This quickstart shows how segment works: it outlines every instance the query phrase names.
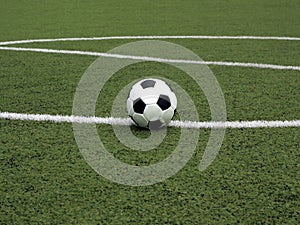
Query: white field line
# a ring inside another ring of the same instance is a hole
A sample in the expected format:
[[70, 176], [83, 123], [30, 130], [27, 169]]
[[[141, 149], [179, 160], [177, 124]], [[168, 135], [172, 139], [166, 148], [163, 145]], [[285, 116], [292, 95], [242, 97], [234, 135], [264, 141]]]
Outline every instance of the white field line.
[[[18, 120], [29, 121], [45, 121], [59, 123], [64, 123], [62, 122], [70, 123], [97, 124], [124, 125], [122, 126], [134, 125], [130, 118], [119, 118], [107, 117], [103, 118], [99, 117], [68, 116], [59, 115], [37, 114], [26, 114], [18, 113], [0, 112], [0, 119]], [[212, 121], [208, 122], [188, 121], [172, 121], [168, 126], [183, 128], [192, 128], [196, 129], [205, 128], [221, 129], [230, 128], [266, 128], [289, 127], [300, 127], [300, 120], [294, 120], [290, 121], [232, 121], [216, 122]]]
[[257, 120], [253, 121], [211, 121], [207, 122], [187, 121], [173, 121], [168, 125], [171, 126], [182, 128], [192, 128], [196, 129], [205, 128], [222, 129], [229, 128], [269, 128], [290, 127], [300, 127], [300, 120], [282, 121], [272, 121]]
[[115, 54], [96, 52], [81, 51], [69, 50], [44, 49], [38, 48], [30, 48], [10, 47], [6, 47], [2, 46], [0, 50], [18, 51], [33, 52], [52, 53], [61, 54], [82, 55], [93, 56], [126, 59], [139, 60], [148, 61], [168, 63], [180, 63], [189, 64], [210, 65], [227, 66], [240, 67], [261, 68], [265, 69], [288, 70], [295, 70], [300, 71], [300, 66], [289, 66], [279, 65], [267, 64], [251, 63], [233, 62], [211, 61], [184, 60], [182, 59], [168, 59], [152, 57], [127, 55]]
[[92, 37], [70, 38], [63, 38], [43, 39], [21, 40], [0, 42], [0, 45], [25, 44], [26, 43], [51, 42], [70, 41], [95, 41], [107, 40], [111, 40], [138, 39], [216, 39], [243, 40], [269, 40], [290, 41], [300, 41], [300, 38], [296, 37], [287, 37], [265, 36], [205, 36], [193, 35], [189, 35], [187, 36], [121, 36], [99, 37]]

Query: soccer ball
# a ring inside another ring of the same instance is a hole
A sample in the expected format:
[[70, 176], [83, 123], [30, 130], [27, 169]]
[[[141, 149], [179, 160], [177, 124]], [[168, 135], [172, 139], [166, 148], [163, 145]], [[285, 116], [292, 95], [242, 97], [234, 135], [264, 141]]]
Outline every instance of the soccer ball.
[[154, 130], [162, 128], [168, 125], [173, 117], [177, 106], [177, 99], [175, 94], [169, 86], [163, 81], [158, 79], [148, 78], [140, 81], [133, 85], [129, 93], [127, 100], [127, 110], [129, 115], [137, 126]]

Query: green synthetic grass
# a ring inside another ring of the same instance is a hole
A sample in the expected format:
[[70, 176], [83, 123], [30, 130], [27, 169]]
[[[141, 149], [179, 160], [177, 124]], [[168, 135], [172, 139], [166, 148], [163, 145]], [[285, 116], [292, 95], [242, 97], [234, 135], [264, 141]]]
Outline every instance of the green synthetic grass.
[[[76, 144], [71, 124], [62, 123], [11, 121], [0, 119], [0, 224], [205, 224], [299, 224], [300, 220], [299, 128], [228, 129], [220, 151], [214, 162], [203, 172], [198, 172], [198, 164], [202, 157], [210, 132], [207, 128], [200, 131], [199, 142], [194, 155], [185, 167], [177, 174], [161, 183], [144, 187], [131, 187], [114, 183], [98, 175], [85, 161]], [[1, 1], [0, 14], [0, 41], [45, 38], [135, 35], [229, 35], [300, 36], [299, 1], [259, 0], [251, 1], [193, 1], [182, 1]], [[66, 55], [22, 52], [0, 51], [0, 111], [71, 115], [74, 93], [83, 73], [96, 58], [88, 56]], [[226, 102], [228, 120], [287, 120], [300, 119], [300, 71], [284, 71], [264, 69], [210, 66], [223, 91]], [[285, 65], [299, 65], [299, 42], [242, 40], [166, 40], [189, 48], [205, 60], [267, 63]], [[114, 98], [123, 87], [140, 76], [159, 76], [174, 80], [187, 91], [196, 104], [200, 120], [206, 121], [210, 119], [210, 112], [205, 96], [196, 84], [183, 72], [165, 64], [145, 62], [124, 68], [114, 75], [106, 84], [98, 99], [96, 111], [97, 116], [109, 116]], [[161, 161], [169, 155], [178, 142], [180, 128], [169, 128], [167, 138], [158, 148], [148, 152], [140, 152], [131, 150], [120, 143], [109, 125], [98, 125], [97, 129], [104, 144], [113, 155], [124, 162], [134, 165], [148, 165]], [[132, 40], [109, 40], [111, 41], [39, 43], [15, 46], [104, 52]], [[140, 139], [149, 136], [148, 131], [131, 128]]]

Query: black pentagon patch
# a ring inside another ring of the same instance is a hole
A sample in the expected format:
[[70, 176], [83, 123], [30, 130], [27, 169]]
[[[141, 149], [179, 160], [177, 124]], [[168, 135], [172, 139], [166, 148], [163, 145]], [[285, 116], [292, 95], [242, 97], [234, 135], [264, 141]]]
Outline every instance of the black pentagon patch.
[[134, 112], [141, 114], [143, 114], [144, 110], [146, 106], [146, 104], [141, 100], [143, 99], [139, 98], [137, 99], [133, 102], [133, 106]]
[[171, 105], [169, 97], [165, 95], [160, 95], [159, 100], [158, 98], [157, 105], [163, 110], [164, 110], [168, 109]]
[[164, 124], [159, 120], [155, 120], [157, 121], [150, 121], [148, 124], [148, 128], [151, 130], [159, 130], [163, 128], [165, 126], [163, 126]]
[[154, 87], [156, 82], [153, 80], [146, 80], [142, 82], [141, 85], [143, 88], [144, 89], [151, 87]]

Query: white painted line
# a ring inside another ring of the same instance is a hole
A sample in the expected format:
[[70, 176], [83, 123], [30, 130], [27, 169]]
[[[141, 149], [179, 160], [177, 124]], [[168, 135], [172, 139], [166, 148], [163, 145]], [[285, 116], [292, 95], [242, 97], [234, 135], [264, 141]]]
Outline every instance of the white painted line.
[[183, 128], [193, 128], [197, 129], [204, 128], [212, 128], [216, 129], [229, 128], [266, 128], [287, 127], [300, 127], [300, 120], [284, 121], [271, 121], [258, 120], [254, 121], [229, 121], [221, 122], [217, 121], [205, 122], [180, 121], [171, 121], [170, 126], [178, 127]]
[[208, 61], [204, 61], [173, 59], [167, 59], [151, 57], [143, 56], [135, 56], [129, 55], [113, 54], [97, 52], [66, 50], [44, 49], [38, 48], [31, 48], [9, 47], [0, 47], [0, 50], [18, 51], [33, 52], [50, 53], [63, 54], [82, 55], [93, 56], [104, 57], [124, 59], [140, 60], [147, 61], [159, 62], [172, 63], [196, 64], [203, 65], [210, 65], [227, 66], [240, 67], [261, 68], [265, 69], [288, 70], [295, 70], [300, 71], [300, 66], [292, 66], [276, 65], [270, 64], [248, 63], [236, 62]]
[[[133, 125], [133, 122], [129, 118], [97, 117], [70, 116], [57, 115], [39, 114], [24, 114], [20, 113], [0, 112], [0, 119], [16, 120], [29, 121], [45, 121], [59, 123], [64, 123], [62, 122], [71, 123], [96, 124], [121, 125], [126, 126]], [[172, 121], [168, 126], [183, 128], [192, 128], [196, 129], [207, 128], [217, 129], [234, 128], [268, 128], [291, 127], [300, 127], [300, 120], [284, 121], [259, 121], [226, 121], [222, 122], [218, 121], [201, 122], [195, 121]]]
[[218, 39], [239, 40], [269, 40], [290, 41], [300, 41], [300, 38], [296, 37], [287, 37], [265, 36], [212, 36], [198, 35], [176, 36], [172, 36], [166, 35], [168, 36], [121, 36], [99, 37], [92, 37], [70, 38], [63, 38], [43, 39], [21, 40], [0, 42], [0, 45], [6, 45], [19, 44], [32, 43], [47, 42], [80, 41], [94, 41], [108, 40], [112, 40], [139, 39]]
[[0, 118], [3, 119], [15, 120], [32, 121], [46, 121], [58, 123], [66, 122], [69, 123], [75, 123], [96, 124], [100, 124], [121, 125], [130, 125], [134, 124], [132, 123], [130, 118], [122, 119], [124, 118], [117, 118], [107, 117], [103, 118], [99, 117], [93, 117], [71, 116], [55, 115], [43, 114], [30, 114], [16, 113], [4, 112], [0, 112]]

